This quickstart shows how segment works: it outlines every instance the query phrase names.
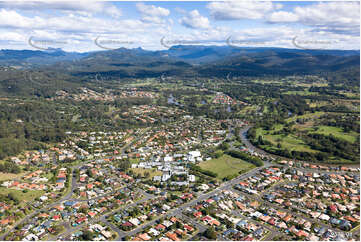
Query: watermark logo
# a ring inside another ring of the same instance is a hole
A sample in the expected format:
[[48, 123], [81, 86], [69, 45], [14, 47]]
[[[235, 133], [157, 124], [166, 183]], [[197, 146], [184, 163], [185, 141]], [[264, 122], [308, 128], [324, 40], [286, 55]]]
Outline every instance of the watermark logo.
[[226, 77], [227, 81], [230, 82], [231, 82], [231, 77], [230, 79], [231, 73], [232, 72], [229, 72]]
[[96, 75], [95, 73], [94, 79], [95, 77], [95, 82], [99, 83], [103, 83], [104, 81], [104, 80], [103, 76], [99, 73], [97, 73]]
[[164, 35], [160, 40], [160, 42], [161, 46], [162, 46], [169, 49], [170, 48], [174, 46], [180, 45], [185, 46], [204, 45], [213, 45], [222, 43], [224, 41], [208, 40], [196, 40], [178, 39], [167, 39]]
[[297, 36], [296, 35], [293, 39], [292, 37], [292, 43], [296, 48], [306, 50], [315, 50], [320, 49], [318, 50], [325, 49], [331, 49], [330, 47], [334, 46], [333, 45], [338, 43], [338, 41], [334, 40], [327, 40], [306, 38]]
[[33, 36], [30, 36], [29, 40], [28, 38], [28, 44], [32, 47], [36, 49], [43, 50], [48, 50], [51, 48], [61, 48], [68, 44], [68, 42], [66, 41], [60, 40], [44, 39], [40, 39]]
[[267, 43], [267, 42], [261, 39], [250, 38], [248, 39], [239, 39], [232, 37], [234, 36], [229, 36], [226, 40], [226, 42], [227, 46], [235, 48], [244, 47], [250, 47], [248, 46], [257, 47], [262, 47], [266, 45]]
[[119, 39], [112, 39], [103, 37], [99, 35], [99, 36], [96, 37], [94, 41], [94, 44], [100, 48], [107, 50], [114, 50], [118, 49], [122, 47], [129, 47], [129, 46], [134, 44], [136, 42], [132, 41], [125, 40]]

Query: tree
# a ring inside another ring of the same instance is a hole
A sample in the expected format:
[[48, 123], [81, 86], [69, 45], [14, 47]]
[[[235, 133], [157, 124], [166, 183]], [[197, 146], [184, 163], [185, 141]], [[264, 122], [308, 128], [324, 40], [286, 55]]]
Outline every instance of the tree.
[[87, 230], [85, 231], [84, 231], [82, 235], [82, 239], [88, 241], [92, 240], [93, 236], [93, 233], [91, 231]]
[[56, 235], [60, 233], [64, 228], [64, 226], [60, 225], [56, 225], [52, 227], [54, 230], [54, 234], [56, 234]]
[[17, 205], [19, 203], [19, 199], [16, 197], [15, 193], [11, 192], [8, 194], [8, 198], [11, 200], [13, 200]]
[[223, 155], [223, 151], [222, 150], [218, 150], [214, 152], [214, 156], [217, 158], [219, 158]]
[[217, 238], [217, 234], [214, 230], [213, 227], [211, 227], [206, 230], [204, 235], [209, 239], [216, 240]]
[[145, 173], [144, 171], [144, 176], [145, 178], [149, 178], [150, 176], [150, 174], [147, 170]]

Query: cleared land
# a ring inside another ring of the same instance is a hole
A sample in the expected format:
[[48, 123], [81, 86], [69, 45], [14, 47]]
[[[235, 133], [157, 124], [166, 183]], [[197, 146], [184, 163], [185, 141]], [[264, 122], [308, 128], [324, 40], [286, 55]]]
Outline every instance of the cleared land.
[[247, 171], [256, 167], [254, 165], [244, 161], [240, 159], [234, 158], [228, 155], [224, 155], [219, 158], [215, 159], [212, 159], [208, 161], [201, 162], [199, 165], [202, 169], [206, 170], [211, 171], [218, 174], [217, 177], [218, 179], [222, 179], [227, 176], [237, 174], [241, 171]]
[[21, 190], [9, 189], [0, 187], [0, 194], [7, 196], [10, 192], [11, 193], [21, 202], [26, 202], [33, 201], [34, 199], [39, 197], [45, 193], [44, 191], [28, 190], [25, 192]]
[[26, 172], [17, 174], [9, 173], [4, 173], [0, 172], [0, 181], [9, 180], [11, 180], [22, 176], [27, 173], [24, 173]]
[[162, 172], [155, 170], [157, 169], [152, 169], [136, 168], [131, 168], [130, 171], [131, 169], [134, 173], [134, 174], [143, 176], [144, 178], [144, 175], [147, 171], [149, 174], [149, 179], [151, 179], [155, 176], [159, 176], [162, 175]]

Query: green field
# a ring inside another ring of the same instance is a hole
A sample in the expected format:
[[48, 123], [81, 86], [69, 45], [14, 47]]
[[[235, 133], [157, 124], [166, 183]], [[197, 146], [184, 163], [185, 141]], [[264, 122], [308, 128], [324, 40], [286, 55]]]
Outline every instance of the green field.
[[140, 159], [138, 158], [130, 158], [131, 165], [132, 164], [139, 164], [140, 163]]
[[[344, 132], [343, 128], [339, 127], [323, 125], [322, 122], [325, 118], [322, 116], [328, 113], [320, 111], [315, 113], [310, 112], [302, 115], [296, 115], [285, 120], [287, 124], [274, 124], [269, 131], [260, 127], [256, 129], [254, 142], [258, 142], [260, 135], [265, 144], [258, 146], [262, 149], [264, 149], [269, 152], [278, 154], [282, 151], [286, 151], [290, 152], [294, 151], [311, 153], [315, 154], [320, 152], [306, 143], [306, 139], [309, 134], [320, 134], [326, 136], [333, 136], [340, 140], [344, 140], [353, 144], [357, 142], [359, 134], [354, 131]], [[349, 161], [336, 155], [328, 157], [330, 161], [349, 162]], [[282, 130], [287, 126], [292, 131], [286, 131]], [[301, 119], [301, 121], [297, 123], [297, 119]], [[322, 103], [315, 103], [316, 106]], [[286, 125], [292, 123], [292, 125]]]
[[149, 174], [149, 179], [151, 179], [155, 176], [161, 176], [162, 174], [162, 172], [155, 169], [151, 169], [137, 168], [129, 168], [135, 173], [133, 174], [144, 176], [144, 175], [147, 171]]
[[218, 174], [217, 179], [222, 179], [227, 176], [237, 174], [241, 171], [247, 171], [256, 167], [254, 165], [239, 159], [232, 157], [228, 155], [224, 155], [219, 158], [215, 159], [212, 159], [208, 161], [201, 162], [199, 165], [203, 170], [206, 170], [211, 171]]
[[283, 134], [273, 135], [272, 132], [280, 130], [284, 127], [280, 124], [277, 125], [275, 125], [274, 130], [273, 128], [271, 132], [269, 131], [263, 130], [262, 128], [258, 128], [256, 131], [257, 137], [261, 135], [262, 135], [263, 139], [268, 141], [272, 143], [272, 146], [276, 146], [279, 142], [280, 143], [282, 148], [285, 148], [291, 151], [294, 150], [299, 151], [312, 152], [310, 153], [315, 152], [299, 138], [296, 136], [292, 134], [285, 135]]
[[16, 179], [14, 178], [19, 178], [27, 173], [25, 173], [25, 172], [17, 174], [9, 173], [4, 173], [0, 172], [0, 181], [9, 180]]
[[329, 126], [317, 126], [316, 129], [317, 130], [311, 133], [316, 133], [326, 135], [328, 136], [332, 134], [334, 136], [340, 139], [353, 143], [356, 141], [357, 137], [359, 134], [355, 132], [349, 132], [347, 133], [343, 132], [342, 128]]
[[45, 193], [44, 191], [30, 190], [29, 190], [26, 192], [20, 191], [22, 190], [9, 189], [2, 187], [0, 187], [0, 194], [8, 196], [7, 195], [10, 193], [14, 194], [15, 197], [21, 202], [26, 202], [33, 201], [34, 199], [39, 197]]
[[290, 91], [284, 92], [284, 94], [295, 95], [304, 95], [302, 96], [310, 95], [314, 95], [314, 93], [307, 91], [303, 90], [305, 91]]
[[301, 115], [294, 116], [290, 118], [286, 119], [286, 122], [296, 121], [299, 117], [301, 119], [312, 118], [316, 119], [318, 118], [322, 115], [326, 113], [324, 112], [318, 111], [320, 112], [308, 113]]

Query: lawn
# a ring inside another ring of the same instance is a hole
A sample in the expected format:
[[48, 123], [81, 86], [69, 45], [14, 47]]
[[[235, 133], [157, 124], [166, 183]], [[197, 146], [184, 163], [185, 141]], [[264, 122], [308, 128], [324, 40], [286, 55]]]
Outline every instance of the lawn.
[[212, 159], [208, 161], [201, 162], [199, 165], [202, 169], [214, 172], [218, 174], [217, 178], [222, 179], [227, 176], [237, 174], [241, 171], [247, 171], [256, 167], [253, 164], [246, 162], [240, 159], [234, 158], [228, 155], [224, 155], [219, 158], [216, 159]]
[[358, 135], [360, 135], [355, 132], [349, 132], [347, 133], [343, 132], [342, 128], [338, 127], [328, 126], [317, 126], [316, 129], [317, 130], [311, 133], [316, 133], [326, 135], [328, 136], [332, 134], [334, 136], [340, 139], [353, 143], [356, 141]]
[[309, 101], [307, 102], [309, 106], [313, 108], [316, 107], [320, 107], [328, 105], [330, 103], [327, 101], [315, 101], [311, 102]]
[[305, 96], [310, 95], [316, 95], [312, 92], [310, 92], [305, 90], [303, 91], [290, 91], [284, 92], [284, 94], [295, 95], [301, 95]]
[[161, 176], [162, 174], [162, 172], [155, 169], [151, 169], [137, 168], [131, 168], [130, 171], [131, 169], [134, 173], [135, 174], [141, 174], [139, 175], [144, 176], [144, 173], [147, 172], [150, 174], [149, 179], [151, 179], [155, 176]]
[[271, 133], [282, 129], [284, 125], [280, 124], [278, 124], [274, 126], [274, 127], [271, 131], [267, 131], [262, 129], [263, 128], [258, 128], [256, 131], [256, 136], [262, 135], [263, 139], [268, 141], [272, 143], [272, 147], [276, 149], [277, 144], [280, 143], [282, 148], [286, 148], [290, 151], [294, 150], [298, 151], [311, 152], [311, 153], [316, 151], [313, 150], [307, 145], [299, 138], [295, 135], [291, 134], [285, 135], [284, 134], [272, 135]]
[[140, 159], [138, 158], [130, 158], [130, 163], [133, 164], [139, 164], [140, 163]]
[[15, 197], [21, 202], [26, 202], [33, 201], [34, 199], [39, 197], [45, 193], [44, 191], [30, 190], [29, 190], [26, 192], [24, 192], [20, 190], [13, 189], [9, 189], [2, 187], [0, 187], [0, 194], [6, 195], [6, 196], [10, 193], [14, 194]]
[[265, 139], [271, 142], [275, 145], [277, 145], [277, 143], [280, 143], [282, 147], [287, 149], [290, 151], [294, 150], [297, 151], [311, 152], [311, 153], [316, 151], [313, 150], [301, 140], [301, 139], [294, 135], [288, 134], [290, 135], [269, 135], [264, 136]]
[[4, 173], [0, 172], [0, 181], [9, 180], [11, 180], [15, 178], [18, 178], [24, 175], [25, 174], [27, 173], [25, 172], [17, 174], [9, 173]]
[[296, 121], [299, 117], [300, 119], [311, 118], [318, 118], [322, 115], [326, 113], [325, 112], [319, 111], [320, 112], [308, 113], [301, 115], [294, 116], [285, 120], [288, 122]]

